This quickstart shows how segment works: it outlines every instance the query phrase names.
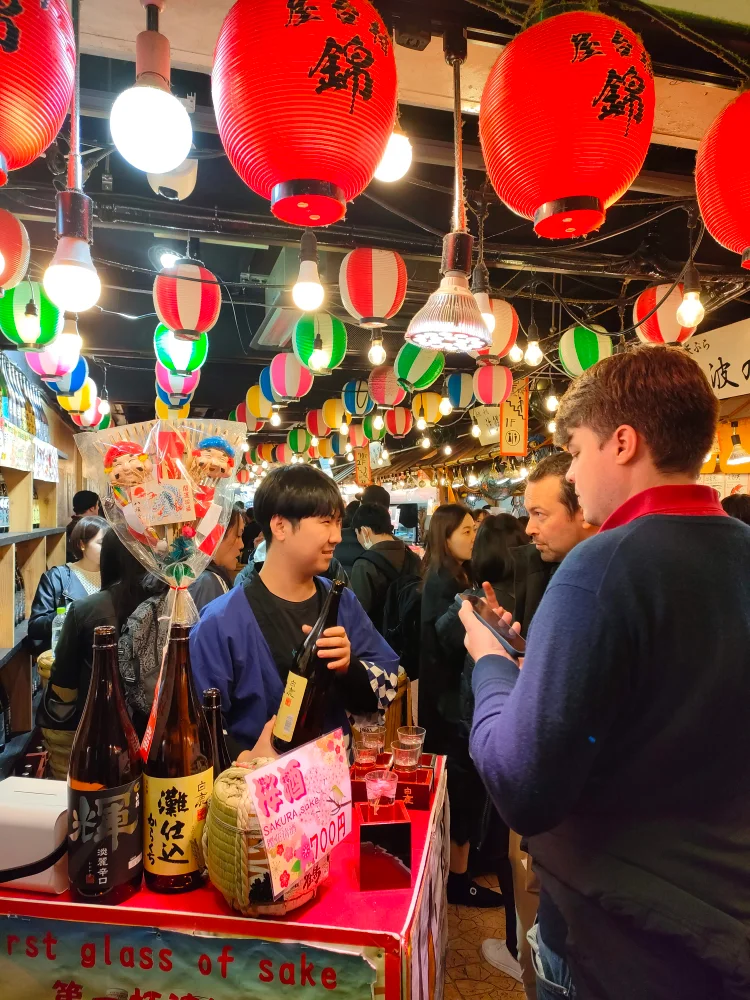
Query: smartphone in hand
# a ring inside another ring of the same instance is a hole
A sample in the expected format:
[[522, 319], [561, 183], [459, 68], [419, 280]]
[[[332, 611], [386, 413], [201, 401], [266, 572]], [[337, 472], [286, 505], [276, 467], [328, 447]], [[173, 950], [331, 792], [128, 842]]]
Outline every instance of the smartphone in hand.
[[457, 601], [467, 600], [472, 606], [475, 615], [495, 637], [509, 654], [515, 659], [520, 659], [525, 653], [526, 644], [524, 639], [490, 608], [485, 600], [473, 594], [466, 592], [457, 595]]

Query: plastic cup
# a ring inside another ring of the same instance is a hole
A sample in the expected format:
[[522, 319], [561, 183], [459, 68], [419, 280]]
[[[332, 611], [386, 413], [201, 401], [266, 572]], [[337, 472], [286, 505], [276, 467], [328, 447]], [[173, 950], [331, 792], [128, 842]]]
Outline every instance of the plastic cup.
[[377, 756], [378, 752], [376, 747], [366, 746], [363, 742], [359, 741], [353, 744], [353, 749], [355, 768], [356, 772], [360, 777], [377, 767]]
[[378, 753], [382, 753], [385, 743], [385, 726], [372, 725], [370, 726], [362, 726], [359, 730], [361, 740], [365, 746], [377, 748]]
[[373, 813], [377, 814], [379, 808], [393, 806], [395, 802], [398, 780], [397, 776], [392, 770], [376, 769], [366, 775], [365, 780], [368, 803], [372, 809]]
[[415, 726], [404, 726], [397, 729], [398, 740], [402, 743], [414, 745], [419, 745], [420, 749], [423, 745], [426, 731], [423, 727]]
[[401, 771], [413, 771], [417, 769], [421, 755], [421, 743], [407, 743], [401, 740], [392, 743], [391, 746], [394, 767]]

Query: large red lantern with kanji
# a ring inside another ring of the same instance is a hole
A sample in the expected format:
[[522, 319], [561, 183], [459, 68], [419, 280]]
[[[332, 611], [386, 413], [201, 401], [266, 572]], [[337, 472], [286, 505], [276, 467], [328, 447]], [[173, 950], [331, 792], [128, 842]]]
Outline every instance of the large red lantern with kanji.
[[75, 62], [75, 48], [72, 21], [64, 0], [7, 1], [0, 4], [0, 187], [8, 181], [8, 172], [26, 166], [43, 153], [56, 137], [68, 112], [73, 89]]
[[604, 14], [574, 10], [541, 21], [516, 36], [503, 50], [490, 73], [482, 95], [479, 121], [481, 142], [490, 179], [501, 200], [515, 213], [533, 221], [537, 235], [555, 239], [579, 237], [603, 225], [606, 210], [624, 194], [641, 169], [650, 144], [655, 106], [654, 82], [649, 57], [639, 37], [625, 24]]
[[156, 277], [153, 288], [153, 297], [155, 309], [160, 322], [173, 331], [178, 339], [197, 340], [200, 334], [208, 332], [217, 322], [221, 306], [221, 288], [214, 274], [197, 261], [183, 259], [176, 262], [172, 267], [164, 268]]
[[270, 200], [273, 214], [289, 224], [301, 226], [326, 226], [342, 219], [347, 204], [368, 185], [383, 155], [395, 121], [397, 89], [395, 62], [389, 33], [376, 9], [366, 0], [291, 0], [237, 0], [225, 19], [216, 45], [212, 78], [212, 92], [219, 133], [227, 156], [238, 174], [252, 190]]
[[750, 154], [750, 92], [745, 91], [722, 110], [703, 137], [697, 153], [695, 180], [700, 211], [708, 231], [719, 244], [741, 256], [743, 268], [750, 268], [750, 166], [747, 159]]

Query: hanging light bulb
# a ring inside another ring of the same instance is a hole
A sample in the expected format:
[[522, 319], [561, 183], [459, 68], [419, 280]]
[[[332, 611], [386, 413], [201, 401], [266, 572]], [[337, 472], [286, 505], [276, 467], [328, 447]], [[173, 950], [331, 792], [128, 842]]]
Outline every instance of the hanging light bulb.
[[260, 471], [260, 467], [257, 463], [252, 466], [252, 472], [257, 475]]
[[263, 460], [261, 464], [262, 471], [267, 469], [269, 464], [267, 460]]
[[453, 405], [448, 395], [447, 388], [447, 383], [444, 382], [442, 396], [439, 405], [439, 411], [441, 415], [446, 416], [450, 415], [453, 409]]
[[382, 456], [377, 459], [377, 464], [378, 466], [382, 466], [384, 463]]
[[188, 157], [192, 144], [192, 128], [189, 116], [183, 104], [170, 92], [170, 47], [168, 39], [159, 32], [159, 4], [147, 4], [147, 30], [139, 33], [136, 39], [136, 78], [135, 85], [121, 93], [114, 102], [110, 116], [110, 127], [112, 138], [118, 151], [131, 165], [147, 173], [160, 174], [174, 170]]
[[352, 442], [347, 441], [345, 446], [345, 450], [347, 454], [351, 454], [353, 451], [353, 447], [351, 443]]
[[727, 465], [741, 465], [750, 463], [750, 454], [746, 451], [742, 445], [738, 430], [738, 422], [731, 422], [732, 433], [731, 440], [733, 447], [731, 452], [727, 460]]
[[701, 301], [701, 287], [699, 275], [694, 265], [690, 263], [685, 272], [683, 280], [683, 299], [676, 312], [676, 319], [682, 328], [694, 328], [704, 319], [705, 311]]
[[534, 367], [540, 364], [544, 356], [539, 345], [538, 332], [537, 326], [532, 319], [527, 332], [527, 347], [523, 357], [526, 364], [530, 366]]
[[373, 418], [373, 428], [377, 430], [382, 430], [385, 425], [383, 415], [378, 411]]
[[319, 444], [319, 439], [317, 436], [313, 436], [310, 443], [312, 447], [317, 447]]
[[479, 438], [481, 434], [481, 430], [478, 424], [472, 422], [471, 433], [474, 438]]
[[384, 447], [381, 452], [381, 453], [383, 460], [388, 460], [389, 456], [389, 454], [388, 450]]
[[528, 475], [528, 470], [525, 465], [521, 465], [518, 471], [518, 476], [519, 474], [520, 479], [525, 479]]
[[466, 482], [468, 487], [476, 487], [479, 481], [477, 476], [472, 470], [469, 474]]
[[547, 429], [550, 434], [554, 434], [556, 430], [556, 420], [552, 420], [547, 423]]
[[292, 296], [295, 306], [305, 312], [314, 312], [318, 310], [324, 301], [324, 290], [319, 277], [317, 242], [315, 235], [311, 230], [305, 230], [301, 238], [299, 255], [300, 265], [298, 278], [292, 290]]
[[452, 454], [452, 448], [450, 444], [446, 444], [443, 448], [443, 451], [444, 455], [449, 456]]
[[298, 460], [296, 455], [292, 455], [290, 462], [290, 464], [297, 464], [297, 462]]
[[328, 357], [326, 353], [323, 349], [323, 342], [320, 334], [317, 332], [314, 338], [313, 348], [308, 363], [310, 369], [314, 371], [320, 371], [325, 367]]
[[389, 183], [399, 180], [407, 173], [411, 165], [413, 153], [409, 138], [400, 127], [396, 125], [389, 139], [383, 156], [374, 174], [375, 179]]
[[107, 399], [102, 399], [99, 403], [99, 411], [102, 416], [108, 415], [111, 411], [111, 407]]
[[349, 432], [349, 425], [345, 417], [344, 418], [340, 426], [339, 431], [340, 434], [346, 436]]
[[518, 363], [522, 361], [524, 356], [522, 348], [516, 343], [512, 347], [508, 353], [508, 359], [513, 363]]
[[559, 405], [559, 401], [557, 397], [552, 392], [545, 400], [545, 405], [547, 410], [551, 412], [555, 412]]
[[424, 431], [427, 427], [427, 422], [424, 416], [424, 410], [422, 405], [420, 405], [418, 416], [416, 423], [416, 428], [421, 431]]
[[379, 366], [384, 364], [387, 357], [386, 352], [383, 346], [383, 340], [381, 336], [377, 335], [372, 335], [371, 344], [368, 354], [369, 361], [375, 366]]
[[431, 445], [431, 440], [426, 434], [420, 441], [421, 447], [425, 449], [429, 449]]
[[240, 447], [243, 452], [248, 452], [250, 448], [249, 442], [245, 441], [243, 442], [242, 442]]
[[273, 409], [270, 419], [271, 426], [277, 427], [281, 425], [281, 417], [277, 409]]
[[490, 334], [494, 332], [496, 322], [489, 294], [490, 287], [489, 282], [489, 273], [482, 257], [483, 225], [480, 231], [480, 259], [473, 270], [472, 277], [471, 289], [480, 311], [483, 320]]
[[27, 338], [29, 343], [33, 343], [40, 333], [40, 321], [39, 312], [36, 305], [31, 298], [25, 308], [23, 316], [21, 320], [21, 325], [24, 337]]

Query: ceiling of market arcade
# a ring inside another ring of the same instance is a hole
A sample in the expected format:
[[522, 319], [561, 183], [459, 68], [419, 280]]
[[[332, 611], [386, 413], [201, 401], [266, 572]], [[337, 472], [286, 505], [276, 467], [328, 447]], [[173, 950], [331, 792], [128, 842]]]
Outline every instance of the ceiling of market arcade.
[[[597, 232], [576, 241], [539, 239], [530, 223], [502, 205], [487, 179], [478, 136], [479, 101], [486, 78], [501, 50], [523, 27], [530, 0], [374, 0], [396, 41], [400, 124], [411, 140], [415, 156], [409, 173], [395, 184], [373, 181], [347, 209], [345, 220], [316, 232], [327, 309], [347, 323], [348, 349], [342, 365], [329, 376], [316, 378], [311, 392], [285, 409], [282, 424], [266, 436], [281, 439], [291, 425], [339, 391], [347, 379], [368, 377], [370, 332], [358, 327], [344, 311], [337, 281], [343, 254], [361, 245], [397, 250], [406, 262], [408, 282], [405, 304], [384, 333], [384, 343], [390, 364], [402, 343], [408, 322], [438, 284], [442, 237], [450, 229], [453, 185], [453, 79], [443, 54], [443, 33], [462, 28], [468, 37], [468, 57], [462, 71], [464, 163], [469, 225], [475, 235], [482, 216], [492, 295], [501, 293], [515, 305], [523, 332], [531, 319], [532, 298], [546, 359], [533, 374], [551, 376], [556, 390], [565, 388], [556, 357], [558, 335], [576, 320], [602, 324], [611, 334], [630, 326], [633, 300], [648, 285], [677, 278], [702, 227], [696, 218], [694, 172], [697, 147], [707, 128], [743, 85], [743, 67], [750, 66], [750, 5], [744, 0], [673, 0], [668, 6], [636, 0], [600, 0], [601, 11], [623, 19], [641, 35], [652, 60], [657, 90], [653, 138], [643, 171]], [[113, 147], [107, 117], [116, 95], [134, 81], [135, 35], [146, 26], [140, 0], [83, 0], [81, 7], [81, 99], [85, 189], [95, 203], [93, 255], [103, 286], [99, 304], [78, 318], [92, 377], [108, 395], [119, 422], [151, 418], [154, 406], [153, 285], [161, 249], [190, 250], [221, 280], [223, 304], [190, 413], [226, 417], [276, 353], [290, 349], [288, 324], [273, 324], [280, 306], [291, 306], [291, 287], [297, 277], [300, 231], [273, 218], [267, 202], [244, 185], [223, 152], [211, 99], [212, 51], [231, 0], [169, 0], [159, 26], [172, 45], [172, 90], [179, 98], [194, 95], [193, 140], [198, 166], [196, 190], [182, 202], [155, 195], [144, 174], [130, 166]], [[18, 215], [28, 227], [32, 246], [32, 274], [39, 277], [54, 251], [55, 190], [65, 188], [67, 121], [55, 143], [31, 165], [13, 173], [0, 194], [0, 205]], [[707, 311], [702, 332], [746, 317], [750, 305], [750, 272], [705, 232], [695, 255]], [[446, 370], [474, 371], [475, 362], [466, 354], [448, 354]], [[565, 115], [565, 94], [550, 81], [550, 101]], [[247, 52], [249, 71], [263, 73], [264, 53]], [[516, 376], [531, 373], [523, 361], [513, 366]]]

